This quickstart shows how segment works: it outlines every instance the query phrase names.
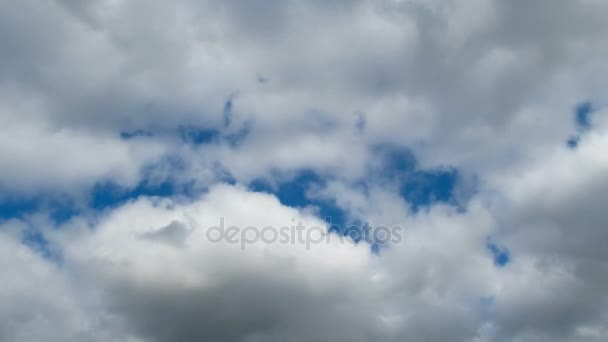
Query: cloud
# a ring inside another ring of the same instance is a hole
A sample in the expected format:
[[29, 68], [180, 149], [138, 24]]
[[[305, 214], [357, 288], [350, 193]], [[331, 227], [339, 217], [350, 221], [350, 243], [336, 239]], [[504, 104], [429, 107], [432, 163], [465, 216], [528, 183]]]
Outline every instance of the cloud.
[[[507, 196], [506, 206], [500, 206], [502, 225], [506, 226], [500, 233], [501, 238], [511, 247], [516, 258], [522, 258], [519, 267], [529, 268], [521, 271], [521, 283], [506, 291], [504, 319], [508, 335], [515, 328], [522, 329], [524, 336], [554, 335], [558, 338], [586, 341], [595, 341], [603, 336], [584, 333], [590, 325], [592, 332], [605, 324], [606, 298], [601, 289], [606, 285], [604, 261], [607, 257], [601, 241], [606, 241], [605, 226], [606, 215], [602, 205], [601, 194], [605, 192], [606, 185], [602, 175], [606, 173], [606, 161], [600, 156], [605, 145], [606, 133], [604, 129], [593, 131], [582, 137], [578, 150], [570, 150], [560, 146], [543, 158], [521, 170], [505, 172], [502, 177], [496, 179], [496, 185], [502, 189], [501, 193]], [[520, 300], [530, 302], [517, 309], [512, 308]], [[528, 276], [543, 282], [535, 285], [526, 280]], [[535, 324], [528, 324], [531, 319]], [[522, 294], [531, 291], [527, 296]]]
[[[598, 0], [554, 1], [442, 0], [179, 1], [63, 0], [42, 3], [28, 0], [0, 3], [0, 215], [0, 258], [7, 280], [0, 283], [0, 341], [176, 341], [347, 341], [604, 341], [608, 333], [608, 305], [606, 296], [605, 207], [608, 123], [606, 109], [607, 4]], [[327, 229], [322, 216], [332, 212], [341, 224], [351, 222], [404, 227], [403, 242], [378, 248], [363, 241], [311, 245], [254, 243], [247, 247], [205, 240], [205, 231], [223, 216], [231, 226], [291, 225], [293, 220]], [[37, 249], [43, 243], [61, 259]]]
[[[282, 205], [272, 196], [225, 185], [215, 187], [199, 201], [186, 205], [176, 205], [167, 200], [157, 201], [142, 199], [119, 208], [103, 219], [92, 234], [69, 234], [61, 239], [68, 262], [104, 294], [103, 301], [111, 313], [125, 318], [135, 334], [150, 341], [195, 340], [212, 336], [214, 340], [239, 341], [253, 340], [278, 341], [288, 338], [294, 341], [329, 338], [336, 340], [399, 340], [424, 336], [437, 340], [450, 336], [470, 337], [476, 334], [475, 298], [465, 293], [463, 298], [451, 297], [451, 291], [471, 291], [465, 288], [449, 289], [444, 280], [478, 286], [478, 278], [483, 278], [483, 272], [494, 272], [492, 261], [484, 252], [482, 226], [460, 238], [464, 245], [451, 245], [449, 235], [464, 233], [472, 219], [444, 212], [441, 218], [423, 218], [413, 221], [407, 244], [387, 250], [386, 256], [373, 254], [367, 244], [332, 239], [330, 244], [313, 244], [308, 251], [303, 243], [288, 244], [256, 242], [243, 250], [225, 241], [215, 244], [206, 239], [206, 230], [217, 224], [219, 217], [225, 217], [226, 225], [263, 227], [289, 225], [301, 221], [308, 227], [325, 225], [320, 219]], [[454, 330], [444, 333], [432, 332], [431, 325], [435, 315], [449, 312], [463, 315], [452, 323]], [[446, 270], [468, 258], [481, 266], [476, 271], [458, 275]], [[180, 234], [180, 243], [166, 245], [169, 230], [178, 231], [170, 227], [191, 230], [187, 235]], [[429, 272], [418, 261], [433, 259], [437, 269]], [[445, 243], [450, 243], [450, 253], [440, 252]], [[450, 254], [460, 249], [469, 256], [458, 253]], [[446, 297], [445, 301], [437, 302], [438, 297]]]
[[[306, 164], [334, 168], [346, 165], [355, 172], [366, 156], [346, 160], [338, 152], [350, 147], [357, 154], [366, 143], [395, 143], [412, 148], [425, 164], [461, 164], [475, 170], [492, 170], [505, 164], [492, 156], [499, 154], [513, 155], [512, 162], [563, 139], [570, 122], [552, 119], [564, 116], [588, 83], [600, 81], [586, 72], [572, 73], [577, 66], [585, 63], [603, 68], [595, 57], [607, 49], [598, 32], [603, 32], [605, 6], [597, 1], [541, 2], [532, 6], [509, 5], [494, 1], [475, 1], [465, 6], [451, 1], [420, 2], [416, 1], [339, 1], [330, 3], [314, 1], [298, 4], [268, 3], [250, 8], [240, 3], [178, 1], [174, 4], [109, 1], [81, 4], [71, 1], [61, 1], [40, 6], [32, 2], [3, 5], [5, 32], [25, 32], [19, 40], [7, 39], [12, 45], [4, 51], [5, 84], [48, 106], [39, 117], [67, 130], [75, 126], [114, 132], [176, 128], [184, 124], [216, 129], [223, 125], [225, 101], [233, 96], [230, 124], [236, 129], [245, 122], [254, 122], [249, 143], [238, 150], [218, 153], [216, 159], [240, 177], [260, 176], [272, 168], [296, 168]], [[338, 128], [321, 137], [305, 127], [315, 112], [315, 122], [329, 122]], [[360, 142], [346, 128], [355, 126], [360, 114], [366, 119], [367, 128]], [[537, 134], [550, 119], [555, 129]], [[261, 73], [271, 81], [261, 84], [256, 80]], [[37, 22], [36, 31], [27, 25], [29, 19]], [[258, 150], [273, 151], [260, 157]], [[28, 20], [8, 20], [25, 16]]]
[[64, 128], [53, 128], [32, 123], [17, 123], [6, 120], [0, 132], [0, 162], [4, 165], [0, 180], [0, 186], [5, 192], [20, 195], [33, 195], [42, 191], [55, 191], [73, 194], [93, 185], [97, 181], [110, 179], [130, 187], [138, 182], [141, 167], [161, 156], [165, 148], [157, 143], [125, 142], [116, 137], [89, 131]]
[[75, 295], [76, 290], [72, 285], [70, 281], [57, 266], [52, 264], [20, 243], [14, 232], [19, 229], [19, 223], [11, 222], [2, 225], [0, 235], [0, 265], [3, 271], [3, 280], [0, 286], [0, 339], [8, 341], [80, 341], [84, 339], [92, 341], [101, 341], [101, 335], [97, 335], [93, 326], [93, 321], [88, 320], [87, 314], [80, 304]]

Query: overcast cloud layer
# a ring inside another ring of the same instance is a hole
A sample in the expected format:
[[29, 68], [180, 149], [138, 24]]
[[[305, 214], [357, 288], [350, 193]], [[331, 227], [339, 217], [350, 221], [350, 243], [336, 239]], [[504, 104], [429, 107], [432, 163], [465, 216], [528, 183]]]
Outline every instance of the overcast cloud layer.
[[[608, 340], [608, 108], [608, 2], [600, 0], [471, 1], [433, 0], [257, 0], [241, 1], [47, 0], [0, 1], [0, 342], [173, 342], [224, 341], [228, 342], [331, 341], [596, 342]], [[246, 247], [208, 240], [210, 228], [221, 221], [240, 227], [289, 226], [300, 222], [328, 233], [329, 243], [252, 243]], [[343, 237], [323, 220], [329, 211], [334, 222], [403, 227], [403, 239], [383, 246]]]

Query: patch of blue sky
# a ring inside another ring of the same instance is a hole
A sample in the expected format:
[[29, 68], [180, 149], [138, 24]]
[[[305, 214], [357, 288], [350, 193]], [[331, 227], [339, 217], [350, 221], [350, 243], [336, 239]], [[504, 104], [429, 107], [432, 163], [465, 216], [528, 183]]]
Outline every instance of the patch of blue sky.
[[[144, 196], [149, 197], [168, 197], [183, 200], [192, 200], [209, 189], [207, 185], [197, 184], [194, 178], [186, 176], [183, 177], [183, 171], [187, 171], [187, 162], [178, 156], [170, 155], [158, 162], [147, 166], [142, 172], [142, 177], [137, 185], [130, 187], [120, 185], [112, 181], [104, 181], [96, 183], [89, 192], [89, 208], [96, 210], [104, 210], [107, 208], [115, 208], [127, 202]], [[233, 185], [236, 184], [236, 179], [227, 171], [218, 166], [213, 171], [217, 181]], [[156, 174], [159, 168], [163, 170], [160, 174]]]
[[573, 149], [577, 148], [580, 141], [580, 136], [576, 135], [578, 136], [571, 136], [566, 142], [567, 147], [571, 149]]
[[504, 247], [498, 245], [489, 241], [488, 241], [486, 245], [487, 248], [490, 252], [492, 256], [495, 266], [500, 267], [505, 267], [511, 260], [511, 256], [509, 250]]
[[459, 179], [459, 172], [453, 168], [444, 168], [446, 169], [426, 170], [421, 170], [415, 171], [409, 174], [404, 181], [400, 189], [399, 193], [411, 206], [412, 210], [416, 212], [423, 208], [427, 208], [435, 203], [453, 204], [458, 205], [454, 196], [455, 188]]
[[587, 130], [591, 128], [591, 115], [593, 108], [591, 102], [583, 102], [576, 106], [575, 111], [575, 120], [578, 127], [582, 130]]
[[374, 147], [374, 153], [380, 157], [380, 165], [375, 167], [375, 175], [371, 175], [373, 181], [373, 176], [380, 177], [394, 185], [398, 190], [401, 197], [409, 203], [412, 210], [416, 212], [422, 209], [427, 208], [436, 203], [452, 204], [459, 208], [463, 208], [463, 203], [459, 203], [460, 199], [456, 198], [455, 193], [457, 186], [461, 179], [460, 173], [456, 168], [450, 167], [445, 167], [433, 169], [422, 169], [418, 168], [416, 159], [413, 153], [408, 149], [391, 145], [382, 145]]
[[22, 221], [24, 225], [20, 233], [21, 243], [26, 246], [39, 255], [58, 264], [62, 264], [62, 255], [60, 250], [56, 247], [45, 237], [43, 233], [31, 225], [28, 219], [31, 215], [43, 214], [48, 216], [55, 225], [59, 225], [66, 222], [72, 217], [80, 212], [76, 209], [71, 201], [62, 201], [55, 199], [48, 199], [41, 196], [35, 198], [23, 199], [5, 199], [0, 205], [0, 222], [12, 219], [17, 219]]
[[61, 265], [63, 262], [63, 256], [60, 249], [52, 244], [41, 232], [30, 228], [28, 228], [22, 232], [21, 237], [21, 243], [30, 248], [30, 249], [44, 258], [53, 262], [56, 264]]
[[308, 197], [308, 192], [312, 186], [323, 186], [326, 182], [319, 174], [311, 170], [305, 170], [298, 172], [293, 178], [280, 182], [274, 186], [262, 179], [255, 180], [249, 184], [250, 191], [263, 192], [274, 194], [283, 205], [300, 208], [311, 206], [318, 208], [318, 216], [327, 222], [330, 231], [344, 232], [346, 227], [349, 222], [346, 212], [341, 208], [336, 205], [335, 201], [331, 200], [322, 200]]
[[33, 197], [17, 197], [5, 198], [0, 201], [0, 221], [11, 219], [23, 219], [28, 216], [38, 213], [42, 213], [47, 214], [52, 221], [57, 225], [61, 224], [67, 221], [72, 217], [79, 214], [80, 210], [74, 205], [74, 200], [64, 196], [48, 195], [40, 195]]
[[164, 181], [157, 184], [151, 183], [146, 180], [144, 180], [135, 187], [131, 188], [121, 186], [116, 183], [111, 181], [102, 182], [96, 183], [90, 193], [89, 205], [91, 209], [100, 210], [117, 207], [130, 200], [145, 196], [170, 197], [177, 193], [176, 185], [168, 181]]
[[208, 129], [203, 127], [191, 126], [179, 126], [178, 131], [178, 135], [181, 142], [187, 144], [195, 145], [208, 144], [212, 143], [217, 140], [220, 136], [220, 131], [213, 129]]
[[583, 102], [577, 105], [574, 110], [574, 120], [578, 133], [568, 138], [566, 142], [566, 146], [571, 149], [576, 149], [578, 146], [582, 135], [586, 132], [592, 128], [592, 119], [591, 115], [594, 110], [592, 103], [587, 101], [588, 102]]
[[36, 211], [40, 210], [40, 204], [39, 200], [35, 199], [16, 199], [11, 198], [5, 199], [0, 203], [0, 218], [4, 220], [14, 218], [23, 218], [24, 216]]
[[[428, 170], [416, 170], [416, 161], [412, 153], [406, 149], [391, 147], [393, 146], [377, 146], [376, 151], [381, 157], [381, 168], [374, 168], [367, 177], [353, 184], [363, 191], [375, 182], [382, 182], [388, 180], [389, 184], [394, 184], [396, 190], [410, 205], [414, 211], [439, 203], [453, 204], [457, 207], [461, 206], [455, 198], [455, 190], [460, 178], [458, 170], [454, 168], [447, 168]], [[328, 180], [313, 170], [301, 170], [292, 177], [274, 184], [262, 179], [255, 180], [249, 184], [250, 190], [270, 193], [275, 195], [283, 205], [301, 208], [312, 206], [318, 208], [318, 216], [328, 222], [329, 230], [345, 235], [362, 236], [361, 232], [366, 228], [365, 219], [352, 217], [345, 208], [338, 206], [335, 200], [313, 198], [308, 195], [313, 187], [324, 187]], [[377, 252], [381, 246], [373, 246]], [[353, 227], [358, 227], [358, 231], [354, 232]]]
[[409, 149], [386, 144], [373, 146], [373, 154], [379, 157], [379, 165], [373, 165], [372, 168], [374, 174], [368, 176], [368, 178], [379, 177], [386, 179], [400, 180], [408, 175], [416, 169], [416, 159], [413, 153]]
[[[169, 168], [170, 173], [174, 171], [178, 172], [184, 169], [183, 161], [176, 157], [166, 157], [157, 165], [150, 165], [142, 171], [142, 180], [134, 186], [125, 186], [111, 180], [105, 180], [97, 182], [89, 188], [84, 201], [80, 200], [81, 195], [74, 195], [70, 196], [59, 193], [42, 193], [35, 196], [17, 196], [0, 198], [0, 221], [11, 219], [22, 219], [34, 214], [40, 214], [47, 215], [56, 226], [60, 225], [68, 221], [73, 217], [92, 210], [97, 211], [118, 207], [128, 201], [136, 199], [142, 196], [193, 198], [203, 189], [193, 186], [193, 180], [186, 179], [178, 181], [172, 178], [161, 178], [154, 176], [155, 168], [160, 167]], [[227, 175], [221, 179], [228, 183], [235, 182]]]
[[293, 177], [287, 180], [280, 182], [274, 186], [266, 181], [259, 179], [250, 183], [249, 188], [251, 191], [271, 193], [275, 195], [283, 205], [299, 208], [313, 206], [318, 209], [317, 215], [326, 222], [329, 231], [343, 236], [347, 236], [357, 243], [362, 242], [369, 242], [371, 251], [377, 254], [381, 251], [382, 246], [372, 241], [367, 233], [371, 231], [369, 224], [363, 220], [350, 216], [347, 210], [338, 206], [335, 200], [312, 198], [308, 195], [309, 191], [312, 187], [322, 187], [327, 181], [317, 173], [311, 170], [304, 170], [299, 172]]

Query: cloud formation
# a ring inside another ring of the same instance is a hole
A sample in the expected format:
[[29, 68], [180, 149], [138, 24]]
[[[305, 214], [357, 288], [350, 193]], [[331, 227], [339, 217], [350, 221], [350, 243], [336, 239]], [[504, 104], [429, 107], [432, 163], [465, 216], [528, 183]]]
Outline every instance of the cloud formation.
[[[442, 0], [221, 1], [27, 0], [0, 3], [0, 261], [4, 273], [0, 285], [0, 340], [23, 342], [49, 341], [186, 342], [204, 340], [246, 342], [301, 341], [453, 341], [486, 342], [605, 341], [608, 336], [606, 197], [608, 190], [608, 113], [605, 108], [608, 4], [599, 0], [554, 1]], [[256, 242], [243, 251], [238, 245], [210, 242], [204, 233], [222, 217], [237, 227], [290, 225], [303, 221], [345, 241], [311, 245]], [[404, 228], [402, 241], [384, 246], [349, 240], [327, 224], [325, 215], [335, 224], [399, 225]]]

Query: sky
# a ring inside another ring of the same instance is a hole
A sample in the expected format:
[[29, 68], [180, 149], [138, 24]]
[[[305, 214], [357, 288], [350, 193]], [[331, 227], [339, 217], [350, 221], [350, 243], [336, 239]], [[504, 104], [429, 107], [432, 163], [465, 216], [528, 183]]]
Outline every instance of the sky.
[[[608, 197], [608, 39], [608, 2], [601, 0], [373, 0], [178, 0], [174, 1], [138, 0], [0, 0], [0, 342], [192, 342], [417, 341], [440, 342], [601, 342], [608, 340]], [[306, 239], [294, 235], [301, 224]]]

